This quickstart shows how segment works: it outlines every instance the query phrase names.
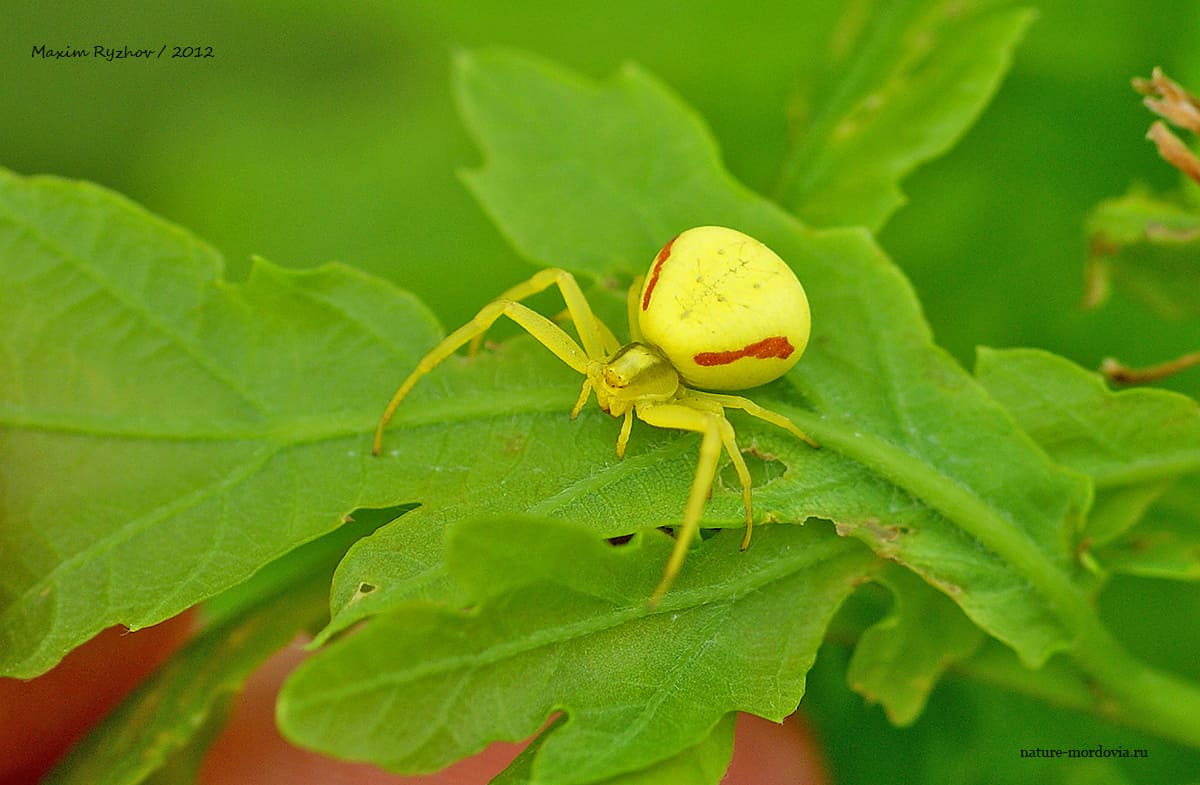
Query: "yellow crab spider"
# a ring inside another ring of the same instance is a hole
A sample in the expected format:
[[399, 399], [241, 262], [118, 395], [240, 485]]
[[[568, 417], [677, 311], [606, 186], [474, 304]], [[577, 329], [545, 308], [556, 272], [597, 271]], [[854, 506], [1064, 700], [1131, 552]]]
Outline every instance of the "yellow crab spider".
[[[623, 419], [616, 445], [618, 458], [624, 455], [634, 416], [650, 425], [702, 434], [697, 467], [673, 550], [650, 603], [657, 603], [671, 587], [697, 534], [722, 451], [728, 454], [741, 482], [745, 516], [744, 550], [749, 545], [753, 523], [750, 475], [724, 410], [735, 408], [786, 430], [815, 447], [815, 443], [790, 420], [743, 397], [710, 391], [750, 389], [780, 377], [796, 363], [809, 342], [810, 313], [805, 291], [791, 269], [763, 243], [730, 228], [707, 226], [685, 230], [660, 249], [645, 277], [634, 282], [628, 297], [631, 342], [623, 346], [594, 314], [573, 275], [557, 268], [543, 270], [484, 306], [469, 323], [450, 334], [423, 358], [390, 400], [375, 431], [373, 453], [380, 454], [384, 428], [416, 382], [468, 342], [475, 349], [487, 330], [501, 315], [510, 318], [585, 378], [570, 417], [574, 419], [593, 393], [602, 411]], [[559, 288], [579, 338], [578, 343], [554, 322], [519, 302], [552, 286]]]

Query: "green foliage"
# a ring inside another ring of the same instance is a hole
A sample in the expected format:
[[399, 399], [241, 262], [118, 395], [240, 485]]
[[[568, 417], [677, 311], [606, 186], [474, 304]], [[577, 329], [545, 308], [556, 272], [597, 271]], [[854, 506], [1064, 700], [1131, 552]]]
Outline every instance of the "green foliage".
[[1088, 221], [1091, 253], [1089, 272], [1091, 291], [1088, 304], [1095, 307], [1106, 300], [1112, 287], [1118, 287], [1145, 304], [1160, 317], [1173, 320], [1200, 319], [1200, 288], [1195, 285], [1200, 269], [1200, 216], [1192, 206], [1150, 195], [1139, 190], [1122, 197], [1106, 200], [1096, 207]]
[[[697, 745], [651, 766], [603, 780], [599, 785], [692, 785], [696, 783], [719, 782], [724, 774], [732, 756], [735, 715], [729, 714], [720, 721], [712, 733]], [[528, 746], [509, 767], [492, 781], [492, 785], [525, 785], [534, 781], [532, 767], [542, 745], [549, 735], [544, 733]], [[554, 724], [562, 724], [561, 717]]]
[[[1007, 417], [931, 341], [909, 287], [862, 231], [810, 232], [731, 180], [717, 165], [717, 153], [703, 129], [656, 81], [628, 68], [610, 86], [578, 86], [540, 64], [501, 55], [460, 61], [463, 107], [487, 154], [487, 167], [467, 179], [516, 245], [531, 258], [586, 270], [606, 255], [622, 259], [623, 240], [653, 249], [673, 227], [713, 223], [739, 226], [768, 244], [793, 264], [816, 306], [811, 345], [802, 365], [788, 376], [792, 393], [780, 385], [759, 399], [789, 414], [829, 450], [812, 455], [793, 441], [771, 451], [793, 467], [803, 461], [792, 482], [808, 484], [803, 475], [854, 477], [852, 495], [841, 489], [789, 488], [776, 519], [799, 521], [814, 514], [829, 519], [955, 591], [959, 602], [994, 625], [1033, 662], [1063, 643], [1058, 623], [1040, 616], [1039, 602], [995, 605], [975, 591], [1018, 597], [1023, 582], [942, 517], [948, 517], [982, 539], [1010, 534], [1042, 552], [1022, 554], [1044, 567], [1065, 563], [1069, 537], [1086, 503], [1086, 489], [1074, 478], [1058, 471], [1028, 443]], [[559, 211], [550, 228], [537, 217], [551, 205], [580, 201], [568, 179], [530, 176], [534, 156], [566, 157], [576, 163], [594, 160], [592, 178], [603, 178], [603, 192], [624, 197]], [[527, 105], [555, 106], [554, 132], [529, 145], [525, 111], [499, 96], [522, 93]], [[993, 576], [986, 582], [965, 580], [954, 571], [966, 564]], [[584, 229], [602, 211], [606, 230], [602, 238]], [[666, 173], [660, 187], [647, 181], [646, 171]], [[639, 133], [654, 117], [653, 138], [644, 141]], [[603, 134], [592, 131], [597, 117], [607, 117]], [[878, 500], [863, 508], [868, 491]], [[788, 406], [815, 410], [820, 418]], [[994, 551], [1009, 545], [988, 543]]]
[[857, 643], [847, 676], [851, 686], [868, 700], [879, 700], [884, 706], [890, 720], [897, 725], [909, 725], [918, 718], [933, 687], [947, 667], [970, 656], [984, 639], [984, 634], [956, 609], [947, 596], [920, 582], [910, 573], [894, 568], [883, 573], [878, 580], [890, 588], [894, 596], [894, 606], [888, 615], [862, 633]]
[[[1180, 580], [1200, 580], [1200, 523], [1197, 519], [1197, 446], [1200, 442], [1194, 400], [1153, 391], [1106, 395], [1099, 380], [1076, 375], [1068, 384], [1074, 399], [1089, 407], [1095, 416], [1066, 427], [1068, 431], [1091, 430], [1092, 434], [1081, 434], [1083, 451], [1073, 457], [1076, 464], [1096, 463], [1086, 448], [1109, 455], [1090, 471], [1100, 487], [1116, 485], [1102, 497], [1089, 540], [1098, 561], [1113, 572]], [[1087, 260], [1085, 306], [1095, 308], [1106, 304], [1115, 289], [1130, 296], [1167, 323], [1200, 323], [1200, 268], [1197, 264], [1200, 215], [1197, 211], [1195, 180], [1196, 158], [1161, 119], [1153, 124], [1146, 137], [1155, 142], [1161, 156], [1183, 173], [1181, 192], [1159, 196], [1139, 185], [1122, 197], [1101, 201], [1087, 218], [1090, 256]], [[1145, 95], [1147, 108], [1194, 134], [1200, 129], [1194, 118], [1196, 98], [1156, 68], [1150, 80], [1134, 79], [1134, 88]], [[1111, 359], [1105, 361], [1105, 374], [1124, 381], [1152, 381], [1172, 376], [1200, 363], [1200, 353], [1194, 350], [1165, 362], [1155, 347], [1152, 366], [1133, 370]], [[1054, 359], [1014, 354], [1014, 365], [1054, 363]]]
[[1159, 578], [1200, 581], [1200, 527], [1195, 514], [1200, 498], [1197, 476], [1192, 474], [1158, 488], [1150, 488], [1152, 505], [1147, 505], [1135, 522], [1121, 537], [1103, 543], [1096, 555], [1099, 561], [1112, 571]]
[[1145, 389], [1111, 392], [1098, 374], [1088, 372], [1061, 358], [1038, 350], [982, 350], [979, 355], [975, 375], [988, 390], [1058, 463], [1088, 475], [1099, 489], [1152, 483], [1200, 471], [1200, 408], [1194, 399], [1168, 391]]
[[761, 545], [737, 557], [741, 537], [732, 531], [712, 538], [692, 555], [690, 575], [652, 614], [644, 603], [661, 574], [671, 541], [654, 531], [641, 542], [614, 549], [579, 526], [533, 519], [504, 518], [467, 520], [451, 529], [446, 555], [451, 573], [471, 600], [470, 614], [423, 601], [412, 602], [324, 650], [294, 673], [279, 701], [282, 730], [301, 743], [346, 757], [371, 760], [398, 771], [434, 771], [498, 739], [517, 740], [532, 736], [554, 711], [566, 712], [571, 721], [549, 733], [533, 763], [534, 782], [589, 783], [662, 762], [704, 742], [724, 715], [740, 708], [779, 721], [794, 711], [829, 617], [842, 599], [876, 564], [868, 551], [822, 527], [771, 527], [760, 534]]
[[[671, 542], [654, 528], [676, 523], [695, 466], [696, 437], [637, 426], [623, 462], [612, 453], [619, 424], [591, 406], [569, 421], [579, 379], [528, 337], [511, 338], [473, 358], [454, 358], [422, 381], [397, 414], [379, 460], [369, 457], [370, 431], [389, 392], [439, 336], [434, 318], [409, 294], [342, 265], [295, 273], [258, 260], [244, 283], [226, 281], [218, 255], [205, 244], [102, 188], [50, 178], [0, 178], [0, 516], [0, 665], [7, 675], [33, 676], [106, 625], [145, 626], [215, 597], [206, 634], [89, 739], [58, 774], [61, 781], [131, 782], [191, 766], [244, 673], [293, 631], [312, 626], [330, 563], [294, 559], [303, 543], [336, 541], [339, 557], [320, 651], [289, 680], [279, 706], [283, 730], [310, 747], [407, 771], [429, 771], [501, 739], [537, 738], [497, 783], [718, 782], [730, 755], [734, 711], [782, 719], [800, 702], [832, 615], [858, 585], [876, 581], [880, 606], [844, 627], [849, 637], [807, 695], [848, 772], [869, 737], [881, 766], [889, 746], [914, 737], [911, 779], [969, 781], [970, 771], [1040, 772], [1012, 767], [1026, 715], [1042, 738], [1090, 713], [1071, 740], [1094, 744], [1101, 732], [1200, 747], [1200, 693], [1187, 666], [1135, 659], [1114, 635], [1113, 618], [1168, 617], [1113, 574], [1195, 581], [1200, 572], [1196, 484], [1200, 421], [1193, 399], [1154, 391], [1110, 393], [1096, 376], [1044, 351], [982, 351], [973, 377], [936, 346], [911, 286], [862, 227], [880, 227], [901, 202], [900, 179], [960, 137], [990, 98], [1031, 15], [1006, 3], [926, 2], [816, 9], [805, 35], [832, 48], [802, 47], [803, 92], [793, 99], [797, 134], [778, 177], [779, 208], [735, 180], [698, 113], [646, 70], [630, 64], [600, 84], [532, 57], [493, 50], [455, 57], [457, 105], [485, 160], [463, 178], [507, 239], [531, 263], [572, 269], [620, 336], [623, 287], [681, 227], [727, 223], [762, 239], [795, 267], [814, 305], [811, 349], [788, 377], [749, 395], [791, 417], [823, 445], [816, 451], [766, 423], [732, 417], [756, 477], [757, 530], [749, 551], [738, 553], [739, 532], [716, 532], [694, 550], [662, 607], [646, 607]], [[716, 482], [704, 524], [715, 529], [740, 527], [740, 489], [725, 477]], [[1137, 768], [1071, 765], [1055, 774], [1150, 782]], [[891, 732], [838, 693], [845, 680], [906, 730]], [[995, 769], [969, 753], [1005, 729], [1010, 746], [990, 749]], [[416, 246], [401, 249], [440, 275], [436, 259]], [[1164, 758], [1184, 769], [1196, 754], [1172, 748]], [[484, 303], [443, 285], [468, 311]], [[369, 518], [376, 507], [379, 530], [342, 523]]]
[[850, 3], [824, 46], [808, 49], [808, 78], [801, 84], [789, 107], [793, 139], [776, 191], [778, 200], [812, 225], [861, 225], [877, 230], [904, 201], [898, 182], [919, 164], [945, 151], [966, 129], [989, 100], [1008, 68], [1013, 47], [1032, 18], [1031, 9], [989, 0], [971, 2], [914, 0], [875, 2]]
[[433, 337], [431, 319], [415, 301], [378, 281], [337, 265], [310, 272], [289, 272], [261, 261], [248, 281], [234, 287], [218, 279], [219, 259], [208, 246], [102, 189], [49, 178], [24, 180], [5, 173], [0, 181], [6, 284], [1, 292], [0, 419], [3, 423], [6, 539], [0, 582], [0, 664], [9, 675], [32, 676], [48, 668], [73, 647], [113, 623], [138, 628], [163, 620], [245, 579], [266, 563], [335, 527], [358, 505], [360, 492], [385, 479], [363, 440], [379, 398], [363, 380], [385, 378], [388, 369], [379, 348], [403, 336], [417, 342]]
[[1081, 538], [1087, 548], [1098, 548], [1093, 557], [1107, 570], [1181, 579], [1200, 579], [1200, 525], [1195, 514], [1195, 484], [1200, 468], [1200, 409], [1195, 400], [1169, 391], [1146, 389], [1110, 393], [1099, 374], [1087, 372], [1054, 355], [1034, 350], [981, 350], [976, 370], [978, 378], [995, 398], [1004, 404], [1022, 426], [1058, 462], [1090, 476], [1097, 491], [1096, 504]]

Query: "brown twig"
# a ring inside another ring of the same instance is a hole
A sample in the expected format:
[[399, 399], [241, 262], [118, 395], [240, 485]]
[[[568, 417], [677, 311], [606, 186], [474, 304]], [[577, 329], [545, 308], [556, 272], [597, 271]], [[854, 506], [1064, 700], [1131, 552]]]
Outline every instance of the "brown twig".
[[1188, 368], [1200, 365], [1200, 351], [1183, 355], [1170, 361], [1155, 365], [1141, 368], [1129, 367], [1112, 358], [1105, 358], [1102, 362], [1100, 370], [1110, 382], [1126, 385], [1147, 383], [1161, 380]]

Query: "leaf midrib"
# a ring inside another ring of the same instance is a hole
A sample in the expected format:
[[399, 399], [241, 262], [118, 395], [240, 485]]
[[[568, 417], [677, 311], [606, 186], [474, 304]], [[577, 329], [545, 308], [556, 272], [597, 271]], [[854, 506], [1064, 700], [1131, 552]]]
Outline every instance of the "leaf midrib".
[[[308, 690], [307, 700], [292, 698], [289, 702], [295, 709], [345, 700], [354, 701], [357, 695], [376, 693], [427, 678], [493, 665], [539, 649], [598, 634], [640, 619], [697, 610], [711, 610], [716, 606], [733, 606], [747, 594], [761, 589], [817, 562], [830, 558], [875, 558], [864, 551], [849, 547], [846, 540], [832, 538], [823, 542], [824, 548], [792, 549], [779, 551], [779, 559], [754, 570], [737, 570], [723, 581], [691, 589], [679, 586], [651, 611], [640, 596], [631, 604], [618, 605], [608, 612], [590, 615], [578, 621], [539, 629], [521, 638], [488, 646], [476, 652], [422, 663], [402, 671], [383, 671], [369, 678], [357, 678], [349, 682], [329, 682], [330, 690]], [[452, 611], [430, 607], [431, 612], [439, 612], [468, 621]], [[592, 593], [593, 599], [613, 603], [610, 599]]]
[[[92, 264], [49, 236], [36, 224], [25, 221], [11, 211], [3, 215], [15, 225], [22, 227], [56, 262], [67, 264], [79, 274], [89, 280], [98, 292], [104, 295], [121, 308], [132, 314], [168, 341], [212, 378], [235, 394], [243, 403], [260, 413], [266, 413], [266, 405], [225, 368], [214, 362], [212, 357], [170, 323], [161, 319], [141, 302], [126, 296]], [[176, 229], [159, 221], [157, 227], [166, 226], [186, 239], [190, 249], [199, 244]], [[121, 205], [124, 210], [129, 211], [128, 205]]]
[[[378, 414], [344, 413], [265, 417], [255, 428], [245, 420], [184, 419], [149, 423], [143, 418], [91, 418], [44, 409], [0, 406], [0, 428], [32, 430], [92, 437], [107, 437], [133, 441], [167, 441], [267, 442], [283, 446], [369, 435], [378, 423]], [[475, 395], [429, 399], [403, 409], [392, 421], [397, 426], [421, 427], [503, 419], [522, 414], [543, 414], [560, 410], [566, 417], [572, 392], [562, 387], [546, 387], [480, 391]]]

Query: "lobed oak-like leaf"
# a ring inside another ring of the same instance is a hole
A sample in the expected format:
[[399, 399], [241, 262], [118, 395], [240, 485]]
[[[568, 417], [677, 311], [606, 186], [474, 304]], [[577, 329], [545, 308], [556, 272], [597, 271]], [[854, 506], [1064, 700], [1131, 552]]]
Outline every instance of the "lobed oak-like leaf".
[[[814, 338], [804, 359], [785, 380], [749, 394], [792, 417], [823, 444], [817, 451], [773, 427], [733, 415], [760, 479], [754, 491], [757, 514], [776, 523], [825, 517], [941, 590], [978, 624], [1035, 664], [1068, 645], [1070, 623], [1055, 615], [1026, 570], [1069, 587], [1073, 580], [1072, 542], [1090, 498], [1087, 480], [1054, 464], [971, 378], [933, 345], [911, 291], [899, 273], [860, 230], [812, 231], [734, 182], [721, 168], [717, 151], [696, 117], [659, 84], [632, 66], [602, 86], [520, 55], [486, 53], [459, 57], [459, 104], [485, 152], [485, 166], [466, 179], [509, 238], [526, 256], [602, 282], [590, 289], [606, 314], [621, 295], [602, 283], [641, 272], [659, 246], [681, 227], [713, 223], [736, 226], [764, 240], [796, 268], [814, 303]], [[354, 641], [376, 641], [416, 621], [415, 600], [461, 605], [474, 601], [446, 568], [443, 530], [480, 511], [510, 508], [583, 522], [604, 536], [674, 522], [693, 472], [696, 440], [639, 426], [623, 463], [611, 456], [617, 425], [591, 410], [577, 422], [555, 425], [512, 444], [519, 461], [498, 453], [500, 479], [480, 487], [464, 472], [455, 498], [423, 497], [424, 506], [358, 544], [342, 564], [335, 579], [333, 633], [367, 618], [366, 626], [312, 661], [331, 674], [343, 651], [360, 651]], [[479, 416], [507, 426], [521, 421], [530, 378], [548, 378], [556, 361], [526, 338], [505, 343], [497, 355], [450, 363], [417, 386], [386, 438], [398, 448], [433, 426], [434, 414], [471, 400], [467, 417], [448, 420], [451, 434]], [[942, 668], [971, 649], [971, 635], [933, 646], [919, 659], [905, 661], [903, 639], [919, 633], [910, 624], [878, 626], [863, 662], [893, 678], [872, 679], [870, 691], [906, 720], [915, 715]], [[417, 760], [390, 758], [399, 734], [386, 726], [363, 747], [339, 730], [352, 702], [329, 697], [315, 677], [288, 685], [292, 709], [289, 731], [309, 744], [414, 770]], [[378, 672], [348, 677], [354, 696], [383, 699], [409, 678], [400, 657], [372, 662]], [[704, 517], [707, 527], [738, 526], [741, 505], [735, 482], [720, 481]], [[644, 740], [662, 757], [686, 748], [699, 738], [658, 729]], [[517, 729], [495, 720], [478, 738], [516, 738], [546, 718], [544, 704]], [[440, 475], [473, 446], [448, 442], [444, 451], [421, 464]], [[514, 391], [488, 403], [477, 391], [504, 367]], [[685, 567], [679, 591], [713, 568], [694, 554]], [[895, 582], [910, 608], [928, 607], [926, 590]], [[579, 674], [555, 682], [556, 694], [577, 694]], [[959, 629], [952, 605], [934, 602], [945, 622]], [[627, 761], [589, 771], [595, 779], [615, 775]], [[562, 409], [565, 413], [576, 390], [563, 375]], [[772, 546], [757, 534], [746, 559]], [[763, 607], [759, 626], [776, 625], [777, 614]], [[571, 435], [571, 448], [564, 451], [551, 434]]]
[[0, 441], [0, 532], [0, 673], [24, 677], [37, 675], [99, 630], [118, 623], [137, 629], [163, 620], [244, 580], [274, 558], [337, 527], [353, 508], [377, 503], [386, 471], [369, 457], [369, 434], [394, 355], [412, 358], [434, 335], [431, 317], [410, 297], [376, 279], [336, 265], [308, 272], [289, 272], [260, 260], [247, 282], [232, 285], [220, 279], [221, 261], [211, 247], [99, 187], [54, 179], [0, 175]]
[[841, 600], [879, 564], [867, 548], [836, 536], [829, 527], [771, 527], [760, 534], [763, 546], [739, 555], [740, 536], [730, 531], [713, 537], [691, 555], [692, 570], [653, 613], [645, 606], [672, 543], [655, 530], [626, 546], [614, 548], [586, 528], [560, 521], [514, 517], [465, 520], [450, 531], [446, 557], [453, 577], [473, 601], [469, 613], [415, 599], [324, 649], [289, 678], [279, 701], [280, 726], [292, 739], [339, 756], [373, 761], [401, 772], [434, 771], [499, 739], [519, 740], [535, 734], [556, 711], [568, 719], [549, 729], [532, 764], [532, 782], [589, 783], [663, 763], [705, 743], [725, 716], [740, 709], [779, 721], [794, 711], [829, 619]]
[[[711, 138], [692, 113], [651, 77], [629, 66], [610, 82], [598, 86], [534, 60], [491, 52], [459, 58], [460, 104], [485, 153], [485, 167], [466, 176], [469, 184], [514, 244], [530, 258], [597, 275], [640, 270], [651, 260], [634, 249], [658, 247], [680, 227], [709, 224], [732, 225], [764, 241], [794, 267], [813, 303], [813, 332], [808, 352], [782, 382], [752, 395], [792, 417], [824, 446], [816, 454], [760, 425], [746, 426], [754, 441], [769, 439], [769, 454], [782, 457], [790, 471], [760, 492], [775, 520], [801, 521], [810, 516], [827, 517], [946, 590], [976, 621], [1036, 662], [1065, 643], [1061, 629], [1038, 610], [1044, 606], [1004, 562], [1015, 555], [996, 552], [1012, 548], [1066, 578], [1071, 574], [1071, 542], [1090, 497], [1084, 480], [1055, 466], [964, 371], [934, 345], [910, 286], [865, 233], [855, 230], [810, 231], [764, 199], [744, 189], [723, 170]], [[837, 485], [819, 485], [826, 478], [840, 478]], [[521, 95], [521, 101], [500, 100], [504, 95]]]
[[857, 643], [846, 677], [853, 688], [870, 701], [881, 702], [893, 724], [903, 726], [911, 724], [920, 716], [932, 689], [946, 669], [974, 652], [985, 639], [984, 633], [963, 615], [945, 595], [922, 583], [912, 574], [900, 569], [888, 569], [878, 579], [892, 590], [895, 605], [885, 617], [864, 631]]

